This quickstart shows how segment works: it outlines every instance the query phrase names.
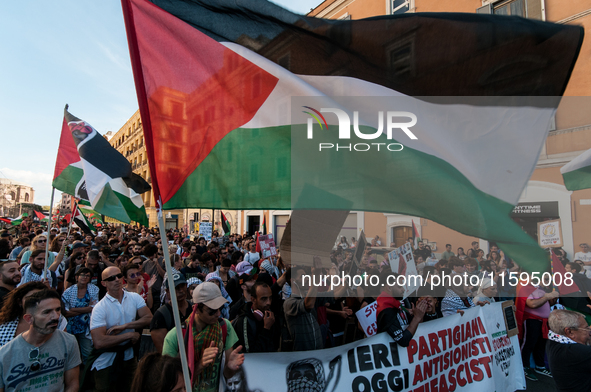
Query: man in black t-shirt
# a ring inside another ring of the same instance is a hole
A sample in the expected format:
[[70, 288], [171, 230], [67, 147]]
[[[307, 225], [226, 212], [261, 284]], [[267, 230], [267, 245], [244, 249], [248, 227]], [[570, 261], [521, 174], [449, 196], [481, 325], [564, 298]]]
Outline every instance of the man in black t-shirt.
[[548, 320], [549, 331], [546, 346], [546, 351], [549, 367], [557, 387], [558, 391], [575, 391], [580, 392], [591, 391], [591, 330], [587, 324], [583, 315], [577, 312], [566, 310], [555, 310], [550, 313]]
[[[172, 307], [170, 304], [165, 304], [156, 311], [150, 323], [150, 328], [152, 340], [158, 352], [162, 352], [164, 340], [167, 334], [175, 325]], [[179, 309], [180, 320], [182, 324], [190, 315], [192, 311], [192, 303], [187, 300], [187, 287], [185, 278], [182, 274], [178, 273], [174, 275], [174, 280], [177, 302]], [[167, 294], [168, 292], [168, 288], [166, 288]]]
[[199, 263], [200, 255], [196, 253], [190, 256], [190, 260], [187, 266], [181, 269], [181, 273], [188, 279], [193, 278], [193, 277], [197, 278], [198, 276], [202, 271], [200, 267], [199, 268]]

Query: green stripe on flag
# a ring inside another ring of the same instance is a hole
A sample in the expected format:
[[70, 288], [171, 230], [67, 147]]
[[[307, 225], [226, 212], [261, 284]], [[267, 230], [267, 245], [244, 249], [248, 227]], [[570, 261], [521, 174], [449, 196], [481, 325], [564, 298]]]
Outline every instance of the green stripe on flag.
[[82, 169], [71, 165], [66, 167], [58, 177], [53, 180], [52, 185], [55, 188], [61, 191], [70, 195], [76, 195], [76, 187], [79, 182], [82, 178], [84, 173]]
[[126, 223], [137, 222], [144, 226], [149, 226], [149, 222], [147, 216], [145, 206], [138, 207], [127, 197], [117, 192], [113, 191], [110, 185], [106, 184], [99, 200], [95, 207], [95, 210], [100, 211], [102, 214]]
[[584, 189], [591, 188], [591, 166], [587, 166], [579, 169], [564, 173], [563, 174], [563, 178], [566, 188], [571, 191], [579, 190]]
[[[329, 125], [329, 131], [317, 132], [312, 141], [292, 142], [291, 134], [306, 134], [306, 125], [287, 125], [258, 129], [236, 129], [220, 141], [163, 208], [168, 209], [187, 207], [249, 209], [292, 209], [292, 192], [307, 185], [334, 193], [345, 200], [341, 203], [296, 194], [299, 208], [320, 209], [345, 209], [406, 214], [436, 221], [458, 232], [494, 241], [521, 266], [531, 271], [544, 271], [549, 262], [547, 254], [509, 216], [514, 206], [479, 190], [451, 164], [437, 157], [405, 147], [402, 152], [351, 153], [347, 151], [318, 151], [318, 143], [334, 143], [338, 127]], [[371, 142], [395, 143], [384, 137]], [[265, 159], [262, 163], [252, 157], [265, 155]], [[371, 127], [362, 131], [371, 134]], [[353, 137], [351, 143], [357, 142]]]

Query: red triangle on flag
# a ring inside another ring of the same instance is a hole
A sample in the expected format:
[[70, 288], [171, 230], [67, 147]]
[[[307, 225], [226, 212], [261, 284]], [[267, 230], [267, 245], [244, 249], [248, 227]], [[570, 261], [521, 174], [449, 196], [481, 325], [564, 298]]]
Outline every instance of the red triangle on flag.
[[47, 218], [44, 214], [38, 211], [34, 211], [35, 215], [41, 220]]
[[71, 131], [67, 124], [65, 117], [63, 121], [61, 133], [53, 179], [55, 180], [62, 172], [67, 167], [72, 164], [81, 160]]
[[[572, 285], [568, 285], [564, 284], [566, 271], [564, 267], [556, 255], [553, 251], [551, 251], [552, 259], [552, 268], [553, 276], [556, 274], [561, 274], [563, 279], [560, 279], [561, 285], [554, 287], [561, 295], [565, 295], [578, 292], [580, 291], [578, 286], [573, 282]], [[552, 279], [553, 283], [557, 279]]]
[[188, 177], [209, 154], [219, 141], [232, 131], [247, 123], [253, 117], [279, 81], [276, 77], [201, 32], [192, 26], [147, 1], [128, 0], [122, 2], [128, 34], [132, 64], [136, 82], [138, 99], [153, 182], [154, 197], [166, 203], [179, 189]]

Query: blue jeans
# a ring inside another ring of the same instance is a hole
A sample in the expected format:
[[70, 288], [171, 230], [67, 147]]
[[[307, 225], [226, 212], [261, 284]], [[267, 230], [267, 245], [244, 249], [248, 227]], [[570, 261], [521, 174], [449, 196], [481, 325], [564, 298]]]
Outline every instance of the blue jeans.
[[85, 333], [79, 333], [81, 334], [77, 334], [73, 335], [76, 337], [80, 350], [80, 352], [82, 363], [83, 364], [85, 364], [86, 360], [88, 357], [93, 347], [93, 344], [91, 339], [87, 338]]

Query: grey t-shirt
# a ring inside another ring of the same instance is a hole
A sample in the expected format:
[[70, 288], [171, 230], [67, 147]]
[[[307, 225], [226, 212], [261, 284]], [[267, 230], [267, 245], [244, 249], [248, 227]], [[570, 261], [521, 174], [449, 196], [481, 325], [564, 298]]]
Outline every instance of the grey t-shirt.
[[[57, 329], [48, 341], [39, 347], [39, 358], [29, 359], [29, 355], [35, 347], [30, 344], [20, 335], [5, 345], [0, 350], [0, 386], [5, 392], [14, 391], [38, 391], [57, 392], [64, 391], [64, 373], [69, 370], [81, 364], [80, 354], [76, 338], [72, 335]], [[36, 371], [29, 370], [36, 359], [41, 363], [41, 368]]]

